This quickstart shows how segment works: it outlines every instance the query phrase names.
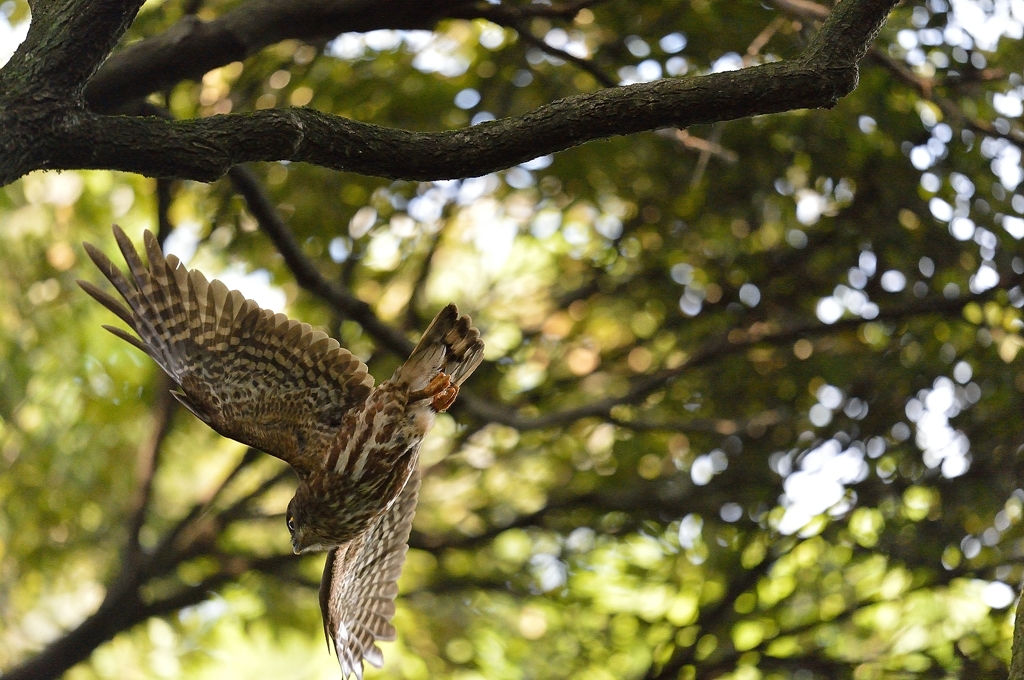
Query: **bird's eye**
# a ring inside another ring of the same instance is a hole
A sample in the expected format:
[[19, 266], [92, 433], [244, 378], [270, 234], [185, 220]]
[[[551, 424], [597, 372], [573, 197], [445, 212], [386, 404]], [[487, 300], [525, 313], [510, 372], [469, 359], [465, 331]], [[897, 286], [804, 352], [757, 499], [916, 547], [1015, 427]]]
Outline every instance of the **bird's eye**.
[[287, 518], [287, 527], [291, 533], [295, 533], [295, 524], [293, 516], [289, 515]]

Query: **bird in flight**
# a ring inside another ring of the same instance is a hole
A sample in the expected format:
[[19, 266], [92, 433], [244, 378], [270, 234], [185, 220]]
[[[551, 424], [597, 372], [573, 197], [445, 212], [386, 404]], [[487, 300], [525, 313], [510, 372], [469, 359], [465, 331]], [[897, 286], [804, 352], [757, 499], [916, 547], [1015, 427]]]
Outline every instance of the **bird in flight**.
[[437, 413], [450, 408], [461, 386], [483, 360], [483, 343], [470, 318], [450, 303], [436, 315], [407, 360], [390, 379], [375, 387], [364, 363], [324, 333], [266, 309], [216, 280], [208, 281], [199, 271], [186, 269], [173, 254], [165, 256], [152, 232], [143, 233], [148, 267], [124, 232], [115, 224], [112, 230], [130, 271], [126, 277], [99, 249], [85, 242], [88, 255], [121, 296], [125, 303], [87, 281], [78, 281], [80, 287], [131, 327], [138, 337], [112, 325], [103, 327], [149, 355], [179, 387], [172, 394], [191, 412], [217, 432], [283, 460], [293, 468], [299, 480], [286, 517], [294, 552], [329, 551], [319, 593], [325, 633], [339, 658], [343, 680], [353, 674], [361, 680], [364, 660], [379, 668], [384, 658], [375, 641], [395, 639], [395, 597], [419, 490], [418, 450]]

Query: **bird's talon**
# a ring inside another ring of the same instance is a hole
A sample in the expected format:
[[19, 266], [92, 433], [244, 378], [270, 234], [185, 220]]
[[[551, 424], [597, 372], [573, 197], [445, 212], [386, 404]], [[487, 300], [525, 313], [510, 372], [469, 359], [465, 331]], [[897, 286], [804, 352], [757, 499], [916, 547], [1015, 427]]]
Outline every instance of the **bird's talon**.
[[408, 398], [410, 402], [413, 402], [428, 398], [435, 400], [439, 394], [451, 387], [450, 376], [442, 371], [434, 378], [422, 389], [410, 392]]
[[449, 383], [449, 385], [434, 395], [432, 401], [432, 407], [438, 412], [445, 412], [454, 403], [459, 391], [458, 385]]
[[453, 404], [459, 391], [459, 386], [451, 382], [451, 377], [447, 373], [441, 372], [422, 389], [409, 393], [409, 402], [430, 398], [432, 407], [438, 412], [444, 412]]

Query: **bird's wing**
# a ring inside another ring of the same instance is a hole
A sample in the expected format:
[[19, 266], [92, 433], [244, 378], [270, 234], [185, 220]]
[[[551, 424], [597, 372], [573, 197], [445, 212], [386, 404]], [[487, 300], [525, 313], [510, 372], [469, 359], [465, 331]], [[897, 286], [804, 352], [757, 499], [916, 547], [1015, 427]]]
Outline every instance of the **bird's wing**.
[[395, 612], [395, 597], [398, 591], [397, 583], [405, 557], [420, 484], [419, 470], [414, 470], [397, 500], [361, 537], [330, 551], [321, 582], [320, 600], [325, 632], [339, 659], [343, 680], [353, 674], [361, 680], [364, 659], [379, 669], [383, 664], [383, 655], [375, 644], [377, 640], [389, 641], [396, 639], [396, 630], [390, 622]]
[[111, 325], [104, 328], [150, 355], [181, 389], [173, 394], [198, 417], [221, 434], [269, 453], [291, 464], [301, 474], [314, 470], [347, 411], [354, 405], [364, 402], [374, 383], [364, 364], [335, 340], [309, 326], [267, 310], [216, 280], [209, 282], [199, 271], [186, 269], [173, 255], [165, 257], [152, 233], [145, 231], [145, 245], [150, 264], [145, 266], [127, 236], [115, 224], [113, 232], [130, 269], [127, 277], [99, 250], [87, 243], [83, 244], [93, 261], [124, 299], [126, 305], [90, 283], [79, 280], [80, 287], [123, 320], [139, 337]]

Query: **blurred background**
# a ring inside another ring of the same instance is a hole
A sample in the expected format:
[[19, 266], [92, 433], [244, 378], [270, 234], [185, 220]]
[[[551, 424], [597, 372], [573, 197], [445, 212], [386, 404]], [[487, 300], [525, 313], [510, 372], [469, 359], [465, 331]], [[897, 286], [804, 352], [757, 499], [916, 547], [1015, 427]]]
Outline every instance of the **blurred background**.
[[[282, 258], [266, 218], [249, 212], [238, 183], [158, 180], [104, 171], [36, 173], [0, 190], [0, 665], [10, 670], [81, 626], [111, 594], [129, 592], [133, 606], [106, 613], [113, 639], [91, 645], [66, 678], [337, 678], [338, 668], [323, 642], [316, 590], [324, 556], [292, 557], [283, 515], [295, 481], [282, 463], [218, 436], [173, 402], [154, 362], [99, 327], [116, 320], [74, 286], [75, 279], [101, 280], [80, 246], [84, 239], [115, 255], [110, 225], [118, 222], [136, 242], [151, 228], [188, 266], [337, 337], [383, 381], [403, 358], [368, 317], [413, 340], [440, 307], [452, 300], [483, 330], [487, 360], [423, 445], [424, 483], [396, 613], [398, 641], [382, 645], [387, 665], [370, 678], [684, 678], [759, 679], [1005, 677], [1022, 562], [1024, 370], [1021, 366], [1024, 247], [1021, 141], [1024, 2], [1018, 0], [911, 0], [898, 6], [863, 64], [859, 87], [830, 111], [802, 111], [596, 142], [483, 177], [441, 182], [395, 182], [284, 163], [252, 166], [247, 199], [262, 195], [298, 245], [297, 256]], [[554, 99], [622, 84], [696, 75], [795, 57], [829, 8], [802, 0], [605, 1], [571, 6], [522, 4], [518, 21], [442, 19], [433, 30], [350, 32], [318, 45], [290, 40], [149, 97], [179, 119], [295, 105], [409, 130], [447, 130], [525, 113]], [[243, 2], [147, 1], [124, 43], [159, 34], [188, 12], [210, 21]], [[12, 53], [31, 21], [25, 1], [0, 3], [0, 63]], [[319, 294], [293, 273], [297, 262], [312, 266], [341, 298]], [[338, 299], [369, 303], [357, 322]]]

